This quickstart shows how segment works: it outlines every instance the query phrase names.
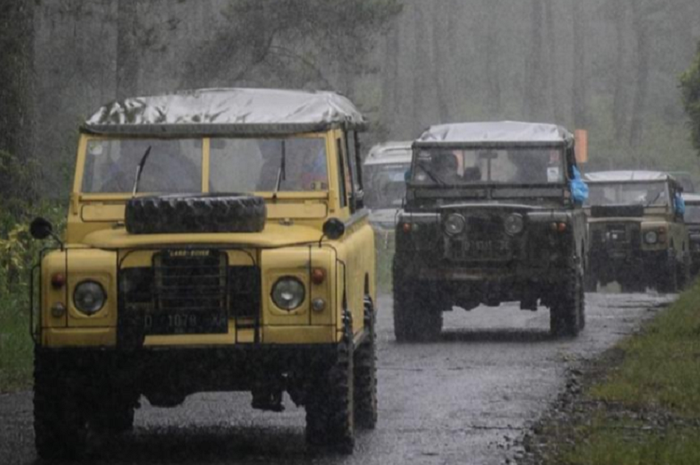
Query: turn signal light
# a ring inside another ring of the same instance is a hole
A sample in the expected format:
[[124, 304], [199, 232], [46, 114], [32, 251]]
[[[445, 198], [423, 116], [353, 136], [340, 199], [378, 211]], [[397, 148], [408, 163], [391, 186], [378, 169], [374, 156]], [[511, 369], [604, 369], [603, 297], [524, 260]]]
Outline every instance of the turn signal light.
[[324, 269], [320, 268], [313, 268], [311, 274], [311, 280], [314, 284], [318, 285], [322, 284], [325, 280], [326, 274]]
[[555, 222], [551, 224], [551, 228], [553, 232], [555, 232], [564, 233], [567, 229], [568, 227], [566, 223], [562, 222]]
[[51, 277], [51, 284], [53, 288], [59, 289], [63, 287], [66, 283], [66, 278], [64, 274], [62, 273], [54, 273]]
[[407, 223], [403, 223], [402, 228], [403, 232], [407, 233], [411, 232], [412, 229], [411, 224]]

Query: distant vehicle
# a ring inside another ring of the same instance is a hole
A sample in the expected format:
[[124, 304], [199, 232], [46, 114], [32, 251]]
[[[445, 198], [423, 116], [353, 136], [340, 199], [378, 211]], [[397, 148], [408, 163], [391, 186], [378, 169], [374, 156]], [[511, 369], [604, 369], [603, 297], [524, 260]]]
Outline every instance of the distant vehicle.
[[695, 193], [696, 191], [695, 182], [693, 177], [691, 173], [684, 171], [677, 171], [675, 172], [670, 172], [671, 175], [680, 183], [683, 188], [683, 192], [688, 193]]
[[689, 245], [691, 256], [691, 275], [697, 275], [700, 270], [700, 194], [688, 194], [684, 193], [683, 197], [685, 204], [685, 222], [687, 226], [689, 235]]
[[585, 324], [583, 283], [586, 236], [586, 222], [582, 204], [585, 188], [576, 166], [573, 135], [560, 126], [515, 122], [449, 124], [431, 127], [413, 145], [413, 160], [407, 188], [405, 211], [399, 214], [393, 267], [394, 321], [395, 336], [398, 341], [434, 340], [440, 335], [444, 312], [459, 306], [469, 311], [482, 303], [495, 308], [503, 302], [518, 301], [523, 310], [536, 311], [539, 303], [550, 308], [550, 330], [555, 335], [577, 335]]
[[411, 140], [402, 142], [389, 142], [373, 146], [364, 162], [363, 177], [366, 187], [365, 204], [370, 210], [370, 223], [378, 230], [388, 232], [394, 232], [397, 213], [400, 209], [405, 195], [406, 187], [405, 176], [410, 168], [411, 160]]
[[652, 171], [610, 171], [589, 173], [584, 176], [591, 190], [587, 204], [590, 244], [586, 289], [594, 292], [599, 282], [602, 286], [614, 281], [620, 284], [624, 292], [644, 292], [648, 286], [655, 288], [660, 292], [674, 292], [688, 283], [690, 270], [690, 255], [688, 251], [688, 233], [684, 222], [682, 204], [679, 200], [682, 188], [676, 179], [667, 173]]

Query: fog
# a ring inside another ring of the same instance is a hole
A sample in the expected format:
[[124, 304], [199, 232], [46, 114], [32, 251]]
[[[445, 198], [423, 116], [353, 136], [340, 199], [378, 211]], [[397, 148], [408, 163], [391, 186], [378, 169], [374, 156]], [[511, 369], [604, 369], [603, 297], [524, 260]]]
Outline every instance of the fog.
[[[294, 87], [337, 90], [351, 97], [374, 123], [364, 145], [383, 140], [416, 138], [426, 126], [441, 122], [511, 119], [558, 123], [570, 129], [588, 129], [590, 142], [590, 169], [636, 167], [685, 170], [700, 174], [689, 139], [677, 78], [691, 62], [700, 33], [700, 3], [690, 0], [663, 1], [659, 0], [512, 1], [498, 0], [405, 0], [341, 1], [159, 0], [123, 2], [92, 0], [39, 2], [26, 5], [23, 57], [32, 72], [19, 80], [32, 83], [27, 97], [31, 110], [23, 126], [29, 136], [22, 147], [23, 156], [39, 159], [50, 190], [66, 192], [71, 177], [78, 124], [101, 104], [120, 97], [168, 92], [178, 89], [219, 86]], [[7, 26], [21, 30], [21, 21]]]

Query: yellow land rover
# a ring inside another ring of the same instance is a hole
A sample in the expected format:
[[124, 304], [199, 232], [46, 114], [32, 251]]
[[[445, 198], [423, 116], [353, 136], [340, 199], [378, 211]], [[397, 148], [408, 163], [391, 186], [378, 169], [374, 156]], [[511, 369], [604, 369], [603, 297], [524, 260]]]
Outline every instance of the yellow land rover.
[[42, 459], [81, 455], [92, 428], [111, 433], [131, 429], [140, 395], [157, 407], [177, 406], [190, 394], [205, 391], [250, 391], [253, 409], [283, 411], [283, 392], [306, 409], [306, 442], [350, 453], [354, 447], [354, 427], [373, 428], [376, 422], [375, 307], [375, 276], [374, 237], [363, 203], [358, 134], [367, 123], [350, 101], [334, 93], [252, 89], [209, 89], [125, 100], [105, 105], [82, 125], [65, 237], [62, 241], [41, 217], [32, 222], [31, 232], [38, 240], [53, 236], [37, 267], [32, 308], [35, 349], [34, 418], [37, 450]]

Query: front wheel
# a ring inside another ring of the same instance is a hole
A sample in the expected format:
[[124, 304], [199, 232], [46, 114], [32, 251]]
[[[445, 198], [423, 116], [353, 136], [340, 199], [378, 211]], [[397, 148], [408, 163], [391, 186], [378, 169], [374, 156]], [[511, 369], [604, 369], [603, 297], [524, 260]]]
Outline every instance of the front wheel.
[[550, 309], [550, 330], [553, 335], [558, 336], [577, 336], [585, 325], [585, 296], [583, 286], [583, 273], [580, 266], [576, 266], [568, 270], [566, 278], [560, 285], [556, 296]]
[[376, 312], [370, 298], [365, 298], [365, 312], [364, 321], [366, 338], [356, 350], [354, 356], [354, 411], [355, 423], [357, 427], [367, 429], [374, 429], [377, 421], [377, 387], [376, 364]]
[[82, 397], [77, 385], [77, 381], [72, 372], [68, 367], [61, 363], [61, 358], [36, 347], [34, 365], [34, 417], [35, 445], [39, 457], [45, 460], [62, 460], [79, 458], [85, 451], [87, 432], [87, 419], [84, 405], [81, 402]]
[[659, 293], [675, 293], [678, 289], [678, 268], [674, 257], [669, 254], [669, 255], [665, 262], [658, 270], [658, 274], [656, 288]]
[[336, 358], [332, 364], [317, 368], [306, 402], [306, 437], [307, 443], [313, 446], [329, 447], [343, 454], [352, 454], [354, 447], [354, 389], [353, 338], [351, 324], [346, 315], [345, 334], [338, 347]]
[[432, 292], [419, 282], [402, 282], [394, 280], [394, 305], [393, 312], [395, 337], [398, 342], [430, 342], [439, 339], [442, 330], [443, 320], [442, 309], [439, 301], [431, 298]]

